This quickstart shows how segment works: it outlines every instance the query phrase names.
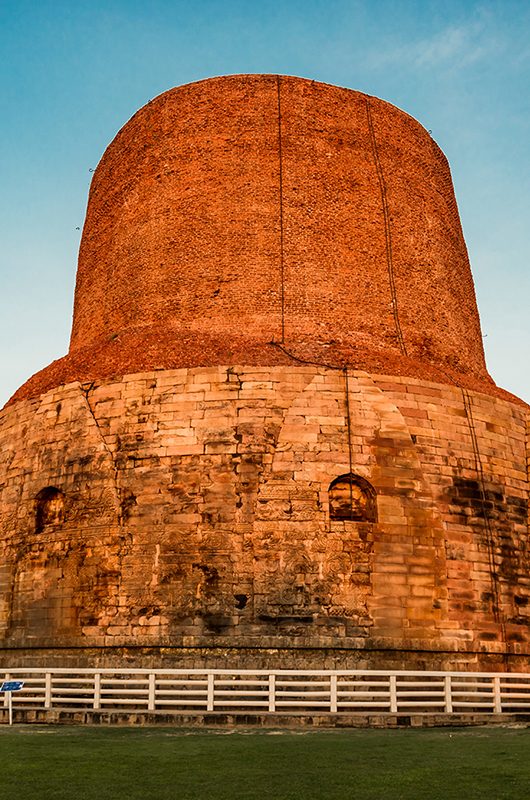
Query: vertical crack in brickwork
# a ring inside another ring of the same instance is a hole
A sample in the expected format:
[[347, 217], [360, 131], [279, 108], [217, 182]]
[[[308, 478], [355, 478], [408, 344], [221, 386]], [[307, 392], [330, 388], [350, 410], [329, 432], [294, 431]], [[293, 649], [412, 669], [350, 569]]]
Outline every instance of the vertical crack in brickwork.
[[[348, 446], [349, 470], [351, 476], [353, 473], [352, 434], [351, 429], [350, 405], [349, 396], [349, 379], [347, 367], [338, 367], [327, 363], [308, 360], [299, 358], [281, 344], [273, 341], [270, 344], [274, 345], [284, 353], [299, 363], [307, 365], [323, 367], [335, 372], [342, 372], [345, 379], [345, 394], [346, 416], [346, 423]], [[353, 485], [350, 477], [350, 507], [353, 509]]]
[[279, 169], [279, 211], [280, 233], [280, 280], [281, 284], [280, 288], [281, 306], [281, 342], [285, 343], [285, 297], [284, 242], [283, 209], [283, 165], [282, 142], [282, 124], [281, 101], [281, 85], [280, 76], [276, 75], [278, 121], [278, 147]]
[[10, 580], [8, 603], [6, 618], [4, 626], [4, 631], [3, 638], [8, 640], [15, 626], [14, 615], [14, 608], [17, 585], [20, 567], [23, 562], [22, 558], [22, 554], [18, 548], [14, 556], [13, 567]]
[[[347, 441], [348, 447], [349, 470], [350, 476], [353, 474], [353, 463], [352, 440], [349, 393], [349, 379], [347, 367], [338, 367], [327, 363], [308, 360], [299, 358], [281, 344], [272, 340], [271, 344], [277, 347], [287, 355], [299, 363], [307, 365], [322, 367], [335, 372], [342, 372], [345, 379], [345, 401]], [[350, 477], [350, 508], [353, 508], [353, 485]]]
[[93, 420], [100, 437], [102, 443], [111, 461], [113, 473], [113, 482], [114, 490], [117, 506], [117, 511], [118, 523], [121, 527], [123, 523], [121, 508], [120, 492], [118, 484], [118, 470], [114, 454], [107, 442], [90, 402], [89, 396], [94, 386], [94, 381], [93, 383], [80, 385], [80, 391], [85, 400], [88, 412]]
[[348, 368], [344, 367], [345, 387], [346, 410], [347, 424], [348, 451], [349, 461], [349, 472], [350, 476], [349, 481], [350, 503], [350, 511], [353, 518], [353, 482], [352, 484], [353, 466], [352, 441], [351, 426], [350, 404], [349, 397], [349, 385]]
[[480, 500], [486, 535], [486, 546], [493, 599], [493, 604], [492, 612], [501, 629], [501, 634], [506, 648], [508, 647], [506, 636], [506, 629], [504, 617], [502, 611], [498, 576], [495, 565], [495, 548], [494, 533], [488, 512], [485, 485], [485, 479], [473, 415], [471, 397], [466, 389], [461, 388], [464, 409], [469, 430], [480, 493]]
[[400, 348], [403, 355], [408, 355], [399, 319], [398, 305], [394, 274], [391, 230], [386, 188], [384, 177], [378, 151], [377, 141], [375, 135], [369, 98], [365, 98], [367, 117], [372, 150], [380, 191], [384, 221], [385, 241], [386, 257], [388, 274], [391, 297], [392, 309], [396, 332]]

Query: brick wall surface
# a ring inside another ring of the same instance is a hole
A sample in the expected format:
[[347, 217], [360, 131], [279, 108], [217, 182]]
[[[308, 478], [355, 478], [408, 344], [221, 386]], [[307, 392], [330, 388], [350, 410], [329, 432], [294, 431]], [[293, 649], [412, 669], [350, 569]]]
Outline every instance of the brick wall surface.
[[142, 370], [227, 364], [292, 365], [302, 360], [449, 383], [496, 394], [486, 370], [474, 289], [447, 160], [427, 131], [414, 119], [388, 103], [362, 93], [291, 77], [249, 75], [218, 78], [172, 89], [145, 105], [121, 130], [106, 151], [93, 177], [80, 251], [70, 355], [38, 374], [16, 394], [16, 399], [32, 396], [69, 381], [86, 381]]
[[[8, 648], [38, 648], [50, 659], [55, 647], [81, 647], [92, 656], [102, 647], [123, 657], [132, 650], [156, 648], [158, 663], [222, 664], [237, 651], [255, 666], [270, 664], [278, 653], [283, 666], [336, 665], [453, 666], [457, 664], [489, 665], [489, 658], [520, 665], [527, 658], [529, 601], [527, 408], [485, 395], [424, 381], [307, 366], [266, 368], [249, 366], [184, 369], [125, 375], [122, 380], [68, 385], [6, 407], [0, 414], [1, 645]], [[336, 477], [351, 471], [372, 483], [377, 495], [377, 522], [329, 520], [328, 486]], [[36, 529], [36, 498], [48, 486], [64, 494], [63, 516]]]

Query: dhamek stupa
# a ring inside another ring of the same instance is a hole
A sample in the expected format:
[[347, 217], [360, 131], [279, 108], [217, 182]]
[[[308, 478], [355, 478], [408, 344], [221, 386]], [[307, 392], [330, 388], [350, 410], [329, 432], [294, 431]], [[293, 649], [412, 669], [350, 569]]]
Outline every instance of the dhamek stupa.
[[217, 78], [169, 90], [142, 108], [114, 138], [94, 174], [80, 250], [70, 352], [28, 380], [1, 412], [1, 657], [4, 664], [279, 667], [527, 669], [529, 656], [530, 564], [528, 549], [528, 406], [495, 385], [487, 372], [471, 273], [446, 159], [425, 128], [392, 105], [358, 92], [292, 77], [252, 75]]

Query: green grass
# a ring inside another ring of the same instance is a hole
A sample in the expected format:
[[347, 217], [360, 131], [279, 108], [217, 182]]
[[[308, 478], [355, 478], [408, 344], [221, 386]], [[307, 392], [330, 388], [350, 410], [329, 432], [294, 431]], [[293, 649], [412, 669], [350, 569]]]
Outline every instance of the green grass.
[[184, 730], [175, 728], [143, 728], [16, 725], [0, 727], [0, 800], [63, 800], [268, 800], [387, 800], [527, 800], [530, 796], [530, 729], [489, 727], [458, 729], [283, 731]]

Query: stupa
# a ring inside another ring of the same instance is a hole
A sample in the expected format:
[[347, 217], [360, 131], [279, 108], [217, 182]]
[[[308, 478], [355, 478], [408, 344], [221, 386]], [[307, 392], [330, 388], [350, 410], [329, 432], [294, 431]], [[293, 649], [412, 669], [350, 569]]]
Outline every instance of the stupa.
[[529, 407], [494, 384], [487, 371], [471, 272], [446, 158], [428, 132], [405, 112], [363, 93], [298, 78], [272, 75], [220, 77], [172, 89], [147, 104], [117, 134], [94, 173], [80, 250], [70, 351], [24, 383], [0, 414], [0, 517], [0, 656], [3, 664], [278, 667], [527, 669], [529, 656], [530, 562], [528, 551]]

